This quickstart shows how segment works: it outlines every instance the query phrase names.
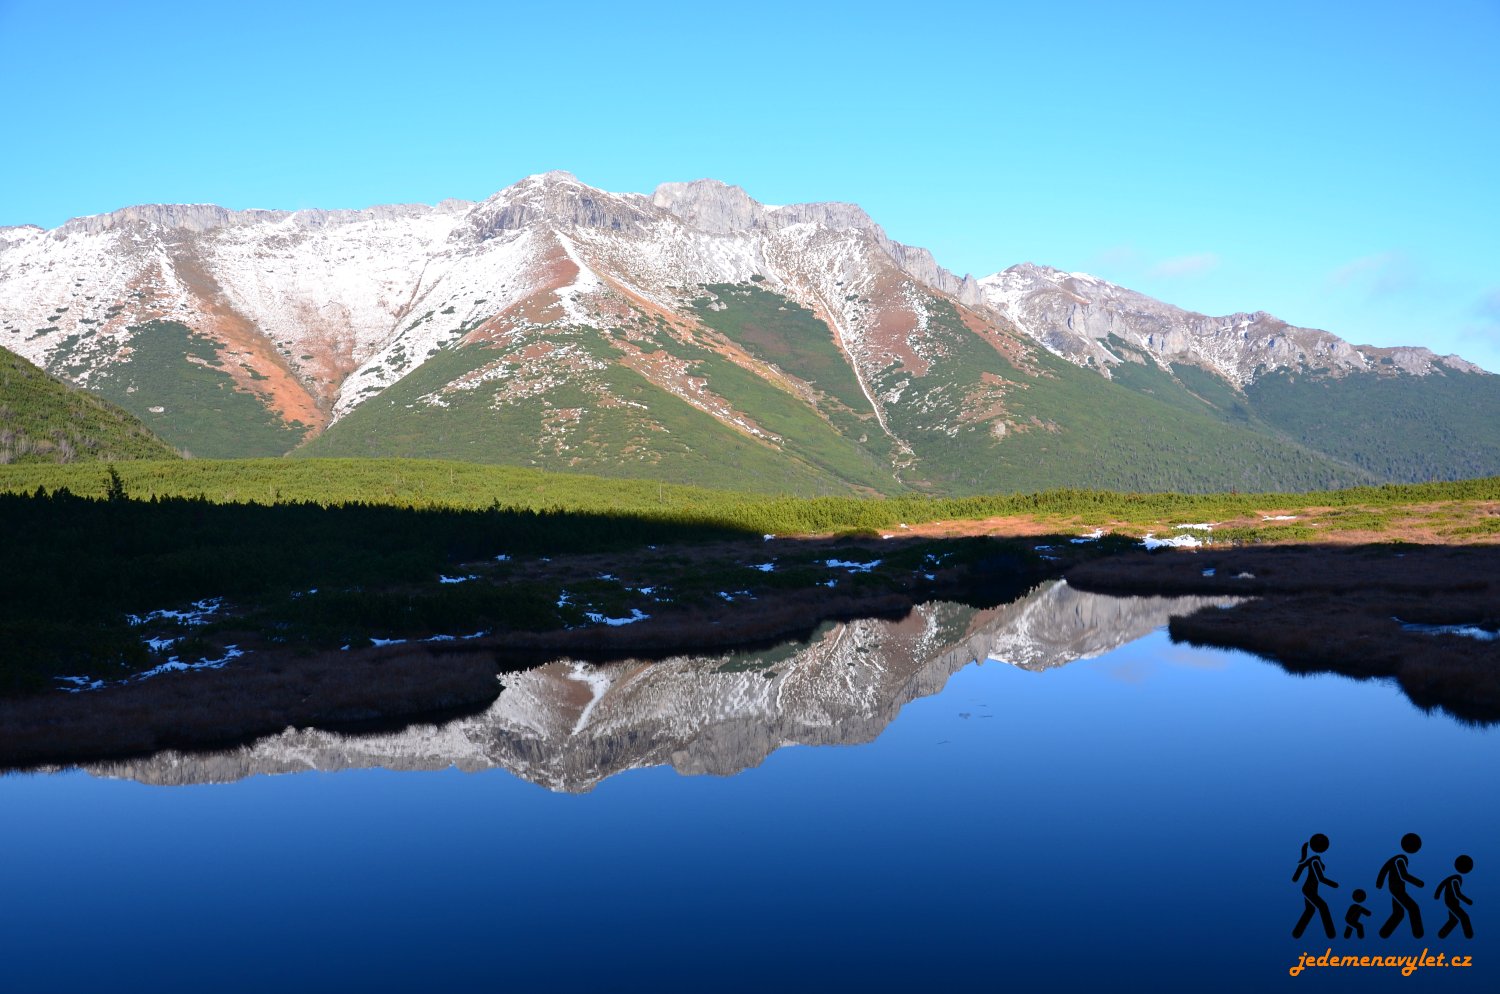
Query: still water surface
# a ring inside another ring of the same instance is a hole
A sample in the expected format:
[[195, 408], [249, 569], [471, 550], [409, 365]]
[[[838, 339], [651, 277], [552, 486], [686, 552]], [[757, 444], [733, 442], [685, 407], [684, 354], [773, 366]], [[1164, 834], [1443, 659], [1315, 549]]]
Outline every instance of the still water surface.
[[[1053, 584], [998, 610], [929, 604], [908, 620], [829, 626], [809, 644], [766, 653], [596, 667], [561, 662], [513, 677], [491, 712], [445, 726], [361, 739], [292, 731], [243, 749], [0, 778], [0, 989], [22, 991], [506, 990], [573, 991], [1140, 989], [1500, 990], [1500, 807], [1495, 790], [1500, 734], [1417, 709], [1390, 683], [1292, 675], [1246, 654], [1173, 646], [1160, 628], [1169, 614], [1204, 607], [1204, 601], [1098, 597]], [[1412, 862], [1428, 937], [1375, 938], [1391, 904], [1374, 873], [1410, 830], [1425, 840]], [[1291, 876], [1303, 840], [1323, 831], [1338, 940], [1289, 935], [1304, 905]], [[1302, 951], [1325, 951], [1360, 954], [1471, 953], [1472, 970], [1286, 972]], [[1462, 852], [1477, 864], [1466, 880], [1477, 938], [1438, 940], [1445, 913], [1431, 892]], [[1367, 940], [1342, 940], [1344, 913], [1355, 886], [1368, 891]]]

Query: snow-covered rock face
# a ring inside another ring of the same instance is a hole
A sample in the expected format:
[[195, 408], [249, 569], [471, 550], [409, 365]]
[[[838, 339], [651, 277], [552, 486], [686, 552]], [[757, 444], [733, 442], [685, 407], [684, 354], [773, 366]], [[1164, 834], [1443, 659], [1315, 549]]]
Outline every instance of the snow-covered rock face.
[[4, 251], [8, 247], [38, 235], [44, 234], [44, 230], [34, 225], [20, 225], [18, 226], [0, 226], [0, 251]]
[[777, 209], [758, 204], [741, 188], [709, 179], [683, 183], [665, 183], [659, 186], [652, 196], [653, 205], [669, 211], [700, 230], [717, 234], [727, 234], [770, 228]]
[[233, 211], [212, 205], [143, 205], [70, 221], [49, 232], [30, 226], [0, 227], [0, 345], [86, 386], [129, 357], [139, 326], [156, 319], [180, 322], [215, 343], [223, 370], [280, 417], [321, 429], [377, 395], [445, 346], [473, 337], [523, 336], [571, 325], [613, 326], [639, 312], [690, 330], [698, 323], [688, 303], [701, 285], [754, 279], [812, 311], [829, 325], [885, 428], [885, 406], [900, 400], [869, 386], [891, 363], [921, 373], [932, 298], [947, 295], [976, 327], [1009, 339], [1011, 325], [1053, 351], [1105, 373], [1123, 360], [1106, 341], [1112, 334], [1160, 362], [1195, 362], [1243, 385], [1262, 370], [1298, 367], [1360, 370], [1374, 365], [1421, 375], [1440, 365], [1474, 371], [1471, 365], [1418, 348], [1379, 350], [1353, 346], [1325, 332], [1293, 328], [1263, 313], [1215, 318], [1189, 313], [1092, 277], [1025, 264], [977, 281], [944, 270], [927, 250], [894, 242], [861, 208], [843, 203], [761, 205], [740, 188], [709, 179], [664, 184], [649, 195], [602, 191], [559, 171], [526, 178], [479, 203], [451, 200], [435, 205], [386, 205], [363, 210]]
[[1028, 262], [978, 280], [985, 304], [1048, 349], [1079, 364], [1094, 366], [1108, 377], [1110, 367], [1128, 359], [1113, 352], [1106, 340], [1113, 335], [1165, 364], [1176, 362], [1203, 366], [1241, 387], [1265, 372], [1286, 369], [1328, 369], [1334, 372], [1367, 371], [1387, 357], [1401, 371], [1424, 376], [1438, 364], [1460, 371], [1477, 372], [1479, 368], [1455, 356], [1439, 357], [1423, 348], [1383, 349], [1353, 345], [1328, 332], [1291, 326], [1265, 312], [1214, 317], [1183, 310], [1084, 273], [1069, 273]]
[[643, 197], [633, 194], [616, 195], [587, 186], [567, 172], [551, 172], [528, 178], [494, 195], [470, 211], [464, 225], [481, 238], [493, 237], [504, 232], [517, 231], [539, 223], [550, 223], [566, 228], [591, 228], [631, 235], [641, 235], [656, 217]]
[[83, 384], [129, 354], [135, 327], [155, 319], [176, 320], [222, 345], [228, 370], [247, 370], [240, 385], [281, 416], [322, 427], [368, 400], [441, 348], [484, 326], [491, 332], [584, 323], [606, 326], [641, 306], [680, 322], [697, 284], [763, 279], [766, 286], [812, 308], [833, 327], [855, 362], [883, 363], [877, 328], [911, 323], [907, 293], [886, 293], [874, 308], [855, 302], [893, 272], [910, 283], [977, 302], [977, 284], [939, 268], [928, 252], [891, 241], [860, 208], [844, 204], [760, 205], [740, 189], [710, 180], [664, 185], [652, 195], [615, 194], [588, 186], [567, 173], [553, 172], [527, 178], [479, 203], [451, 200], [436, 205], [390, 205], [355, 211], [232, 211], [212, 205], [146, 205], [75, 219], [48, 233], [31, 226], [0, 228], [0, 344]]
[[1059, 581], [1046, 584], [1015, 603], [984, 611], [946, 603], [924, 604], [901, 622], [867, 620], [834, 625], [801, 650], [783, 654], [688, 657], [597, 665], [564, 660], [503, 677], [502, 695], [484, 714], [438, 727], [419, 725], [391, 735], [351, 736], [313, 730], [289, 731], [239, 749], [215, 753], [163, 753], [149, 759], [95, 764], [90, 773], [162, 784], [229, 781], [255, 774], [370, 767], [409, 770], [455, 768], [472, 771], [500, 768], [553, 790], [581, 793], [623, 770], [668, 764], [684, 774], [730, 775], [760, 763], [776, 749], [793, 744], [858, 744], [875, 740], [909, 701], [940, 692], [953, 673], [975, 661], [990, 659], [1037, 671], [1100, 655], [1164, 625], [1170, 617], [1236, 602], [1234, 598], [1118, 598], [1080, 592]]
[[998, 609], [1004, 619], [996, 627], [989, 651], [990, 657], [1030, 670], [1039, 671], [1098, 656], [1136, 640], [1167, 624], [1174, 617], [1181, 617], [1206, 608], [1225, 608], [1240, 603], [1244, 598], [1226, 596], [1210, 597], [1114, 597], [1083, 592], [1061, 580], [1044, 586], [1022, 600]]

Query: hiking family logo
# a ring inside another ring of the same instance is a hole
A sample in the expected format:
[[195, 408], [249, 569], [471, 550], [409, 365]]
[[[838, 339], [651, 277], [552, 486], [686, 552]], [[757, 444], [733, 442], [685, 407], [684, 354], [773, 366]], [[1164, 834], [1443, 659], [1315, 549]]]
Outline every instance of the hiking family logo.
[[[1415, 833], [1408, 833], [1400, 839], [1400, 850], [1385, 860], [1374, 877], [1374, 888], [1386, 890], [1391, 900], [1391, 912], [1377, 931], [1380, 940], [1389, 940], [1399, 932], [1408, 932], [1413, 940], [1425, 937], [1421, 906], [1416, 897], [1426, 885], [1413, 871], [1412, 861], [1422, 849], [1422, 839]], [[1289, 971], [1294, 978], [1309, 968], [1375, 967], [1400, 969], [1404, 977], [1424, 968], [1472, 968], [1472, 956], [1451, 950], [1435, 953], [1426, 947], [1418, 954], [1371, 953], [1335, 953], [1331, 945], [1321, 954], [1303, 952]], [[1336, 937], [1332, 911], [1322, 892], [1323, 888], [1336, 889], [1341, 885], [1329, 877], [1324, 857], [1331, 845], [1327, 835], [1316, 833], [1304, 842], [1291, 882], [1300, 883], [1304, 908], [1292, 931], [1293, 938], [1301, 938], [1316, 916], [1328, 940]], [[1433, 888], [1433, 900], [1441, 900], [1448, 914], [1437, 935], [1446, 940], [1459, 928], [1464, 941], [1473, 938], [1473, 925], [1466, 907], [1474, 903], [1463, 890], [1464, 877], [1474, 869], [1473, 857], [1463, 853], [1452, 859], [1453, 872]], [[1354, 888], [1344, 919], [1343, 940], [1366, 941], [1365, 919], [1373, 913], [1364, 904], [1368, 895], [1363, 888]]]

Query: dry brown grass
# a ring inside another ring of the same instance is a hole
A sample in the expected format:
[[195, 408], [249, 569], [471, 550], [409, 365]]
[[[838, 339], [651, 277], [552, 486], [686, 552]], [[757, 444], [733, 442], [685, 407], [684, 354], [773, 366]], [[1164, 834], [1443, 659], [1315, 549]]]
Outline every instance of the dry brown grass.
[[331, 652], [299, 657], [253, 657], [243, 665], [216, 670], [173, 675], [102, 691], [0, 700], [0, 767], [150, 753], [165, 748], [200, 748], [238, 743], [290, 727], [363, 727], [482, 710], [498, 696], [499, 686], [492, 656], [481, 651], [437, 653], [426, 646], [402, 646], [368, 650], [362, 653]]

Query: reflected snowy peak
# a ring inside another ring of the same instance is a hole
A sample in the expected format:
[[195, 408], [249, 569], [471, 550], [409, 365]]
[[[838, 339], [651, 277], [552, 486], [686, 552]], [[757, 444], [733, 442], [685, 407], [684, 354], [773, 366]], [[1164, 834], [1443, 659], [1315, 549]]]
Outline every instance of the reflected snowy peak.
[[1158, 629], [1173, 616], [1237, 602], [1235, 598], [1115, 597], [1086, 593], [1055, 580], [1010, 604], [985, 610], [941, 602], [922, 605], [901, 621], [866, 620], [826, 625], [807, 641], [760, 652], [674, 657], [655, 662], [626, 661], [600, 665], [564, 660], [502, 676], [503, 692], [485, 713], [439, 725], [416, 725], [395, 733], [363, 735], [292, 729], [236, 749], [207, 753], [166, 752], [141, 760], [98, 763], [85, 768], [94, 775], [165, 785], [231, 781], [254, 775], [380, 767], [393, 770], [458, 769], [471, 772], [500, 768], [554, 791], [586, 792], [611, 775], [635, 768], [669, 765], [681, 773], [730, 775], [759, 764], [775, 750], [788, 745], [860, 744], [875, 740], [909, 701], [939, 693], [953, 674], [974, 661], [997, 660], [1037, 672], [1101, 654]]

